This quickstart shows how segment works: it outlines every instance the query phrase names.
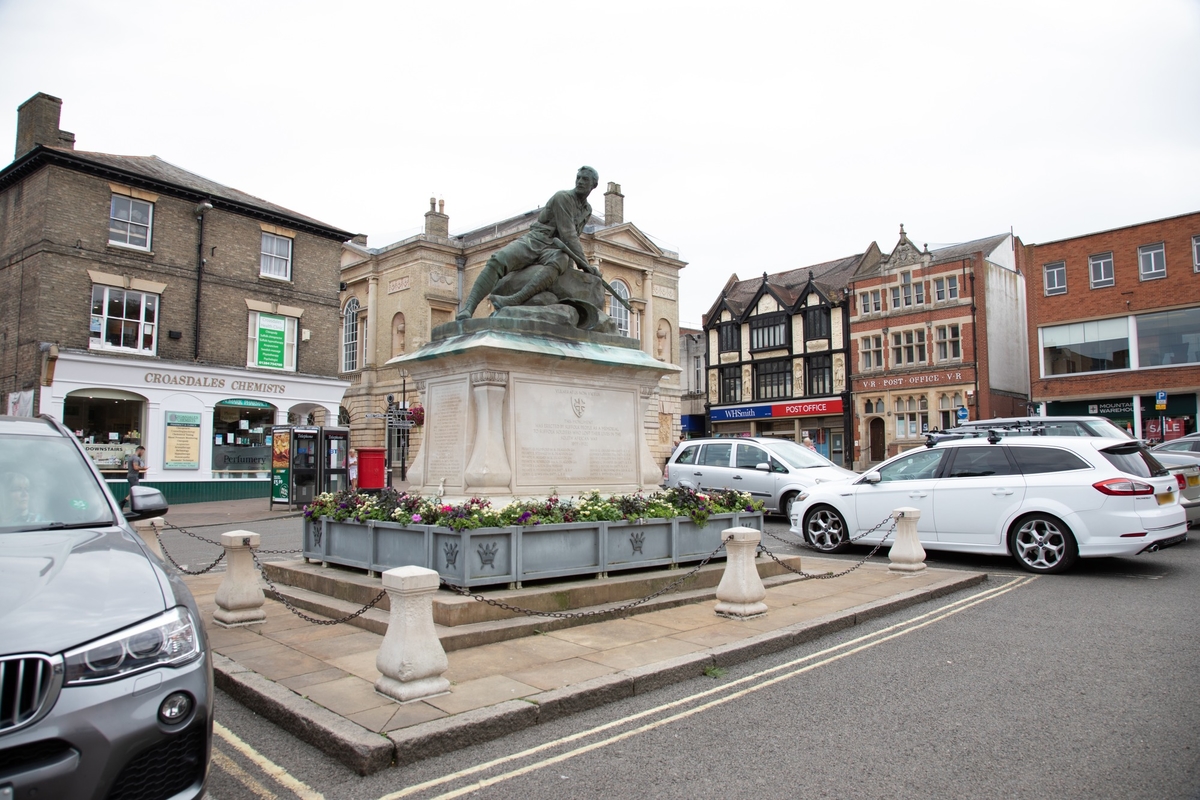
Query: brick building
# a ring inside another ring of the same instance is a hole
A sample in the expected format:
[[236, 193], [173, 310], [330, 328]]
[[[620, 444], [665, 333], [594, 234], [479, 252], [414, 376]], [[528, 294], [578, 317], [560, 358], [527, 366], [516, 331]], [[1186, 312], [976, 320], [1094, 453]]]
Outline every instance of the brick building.
[[1026, 354], [1025, 291], [1020, 240], [1006, 233], [930, 251], [916, 248], [901, 227], [899, 240], [890, 255], [858, 268], [847, 285], [853, 308], [851, 319], [855, 468], [863, 469], [901, 451], [924, 443], [924, 432], [952, 427], [961, 412], [973, 419], [1026, 414], [1029, 394]]
[[[342, 256], [342, 344], [339, 370], [352, 384], [345, 397], [342, 419], [350, 425], [356, 446], [383, 446], [385, 437], [384, 421], [367, 415], [385, 411], [389, 393], [400, 403], [415, 404], [419, 399], [418, 387], [387, 361], [428, 343], [433, 327], [452, 321], [459, 305], [492, 253], [525, 233], [537, 217], [539, 208], [465, 233], [451, 235], [444, 204], [431, 198], [422, 233], [381, 248], [369, 248], [364, 236], [345, 244]], [[679, 365], [678, 287], [680, 270], [686, 266], [675, 252], [663, 249], [624, 217], [624, 197], [618, 184], [609, 182], [604, 197], [605, 217], [593, 215], [580, 239], [586, 257], [601, 270], [604, 279], [632, 305], [632, 313], [610, 298], [607, 310], [622, 334], [640, 340], [642, 350], [667, 363]], [[680, 377], [674, 373], [663, 378], [645, 423], [652, 453], [664, 463], [680, 433]], [[410, 457], [417, 453], [421, 426], [412, 429], [407, 446]], [[402, 433], [393, 446], [393, 464], [399, 461]], [[476, 312], [480, 317], [491, 310], [485, 301]]]
[[882, 256], [874, 243], [863, 253], [820, 264], [742, 281], [733, 274], [704, 319], [707, 356], [708, 415], [713, 436], [778, 436], [798, 442], [807, 434], [821, 453], [838, 464], [850, 464], [847, 437], [850, 431], [851, 386], [849, 382], [850, 332], [846, 285], [852, 275], [870, 270]]
[[295, 421], [334, 419], [346, 384], [337, 378], [341, 327], [338, 288], [341, 247], [349, 233], [185, 171], [158, 158], [75, 151], [73, 134], [59, 130], [61, 100], [38, 93], [19, 108], [15, 160], [0, 172], [0, 387], [8, 413], [53, 414], [74, 430], [108, 478], [123, 478], [122, 461], [138, 443], [147, 446], [148, 481], [164, 490], [171, 502], [268, 495], [271, 425]]
[[[1107, 416], [1141, 438], [1163, 439], [1195, 431], [1200, 383], [1200, 211], [1026, 247], [1026, 260], [1041, 282], [1040, 290], [1029, 292], [1029, 358], [1033, 398], [1049, 416], [1084, 414]], [[1167, 393], [1163, 409], [1156, 401], [1159, 391]]]

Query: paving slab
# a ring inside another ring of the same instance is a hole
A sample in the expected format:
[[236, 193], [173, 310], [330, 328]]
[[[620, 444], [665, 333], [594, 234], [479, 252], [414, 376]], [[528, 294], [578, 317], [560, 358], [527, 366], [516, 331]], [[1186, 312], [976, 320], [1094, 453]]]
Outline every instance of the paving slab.
[[[701, 675], [707, 668], [741, 663], [985, 581], [985, 573], [931, 569], [910, 576], [888, 571], [885, 563], [870, 563], [844, 577], [808, 580], [789, 574], [766, 578], [768, 614], [751, 620], [731, 620], [715, 616], [712, 593], [680, 594], [689, 602], [628, 617], [553, 629], [556, 620], [524, 627], [522, 639], [487, 633], [487, 625], [512, 627], [511, 619], [436, 629], [438, 636], [462, 645], [462, 629], [470, 626], [476, 646], [446, 647], [451, 685], [447, 694], [400, 704], [373, 691], [381, 633], [345, 625], [314, 625], [298, 618], [277, 601], [266, 599], [267, 624], [226, 630], [212, 624], [219, 575], [185, 576], [200, 605], [213, 648], [218, 684], [246, 706], [364, 774], [426, 758]], [[815, 576], [846, 569], [846, 561], [804, 557], [805, 572]], [[590, 589], [579, 596], [605, 596]]]

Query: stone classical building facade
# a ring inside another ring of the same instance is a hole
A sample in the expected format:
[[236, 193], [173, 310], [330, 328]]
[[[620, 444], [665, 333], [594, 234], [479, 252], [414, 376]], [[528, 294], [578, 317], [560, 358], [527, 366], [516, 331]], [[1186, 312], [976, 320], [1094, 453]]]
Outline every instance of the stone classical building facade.
[[147, 448], [147, 481], [162, 488], [171, 502], [267, 496], [270, 484], [271, 427], [288, 421], [334, 420], [347, 384], [337, 379], [340, 337], [339, 260], [347, 232], [183, 170], [158, 158], [75, 151], [75, 135], [59, 130], [61, 99], [38, 93], [19, 108], [16, 159], [0, 172], [0, 383], [8, 414], [52, 413], [74, 431], [121, 496], [125, 489], [123, 460], [139, 443]]
[[850, 359], [854, 400], [854, 468], [863, 469], [901, 451], [923, 444], [927, 431], [953, 427], [962, 414], [975, 419], [1026, 414], [1029, 394], [1026, 339], [1023, 246], [1010, 233], [933, 250], [916, 248], [901, 227], [899, 242], [889, 255], [856, 270], [846, 286], [852, 310]]
[[1200, 392], [1200, 211], [1026, 247], [1028, 265], [1040, 284], [1029, 292], [1028, 351], [1033, 400], [1049, 415], [1104, 415], [1142, 439], [1170, 439], [1195, 430]]
[[869, 270], [881, 257], [874, 243], [865, 252], [837, 260], [744, 281], [733, 275], [705, 317], [709, 425], [713, 436], [777, 436], [798, 441], [809, 435], [818, 451], [840, 465], [850, 463], [851, 406], [849, 305], [844, 287], [854, 273]]
[[[457, 308], [492, 253], [525, 233], [538, 215], [537, 209], [464, 233], [451, 235], [444, 203], [431, 198], [422, 233], [380, 248], [369, 248], [364, 236], [348, 242], [342, 251], [342, 329], [339, 371], [351, 384], [343, 402], [342, 420], [350, 425], [355, 446], [383, 446], [386, 438], [384, 418], [374, 416], [387, 411], [389, 394], [398, 406], [422, 404], [421, 391], [399, 368], [386, 365], [391, 358], [412, 352], [430, 340], [432, 328], [453, 320]], [[663, 363], [679, 365], [678, 289], [680, 272], [686, 265], [675, 252], [663, 249], [625, 218], [620, 185], [609, 182], [604, 197], [605, 217], [593, 216], [580, 238], [586, 257], [601, 270], [604, 279], [631, 304], [632, 313], [610, 298], [607, 310], [623, 335], [638, 339], [641, 349]], [[654, 457], [664, 463], [679, 435], [681, 383], [676, 372], [662, 380], [644, 423]], [[423, 426], [415, 425], [407, 435], [394, 431], [390, 455], [395, 466], [415, 454]], [[491, 311], [486, 301], [476, 312], [479, 317]]]

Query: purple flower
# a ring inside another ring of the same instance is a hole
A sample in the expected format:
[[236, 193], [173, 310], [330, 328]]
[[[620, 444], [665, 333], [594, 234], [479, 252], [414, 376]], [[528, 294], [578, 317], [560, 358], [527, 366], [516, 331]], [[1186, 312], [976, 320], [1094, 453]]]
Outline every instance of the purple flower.
[[418, 513], [419, 514], [414, 514], [412, 517], [412, 521], [415, 522], [421, 522], [422, 518], [420, 514]]

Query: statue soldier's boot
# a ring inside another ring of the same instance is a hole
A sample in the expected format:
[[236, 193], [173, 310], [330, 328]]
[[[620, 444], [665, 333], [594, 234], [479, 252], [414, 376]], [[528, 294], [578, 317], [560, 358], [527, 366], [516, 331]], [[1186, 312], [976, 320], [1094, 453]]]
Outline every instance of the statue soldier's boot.
[[526, 270], [529, 274], [529, 278], [523, 287], [511, 295], [493, 295], [490, 300], [497, 309], [524, 304], [537, 295], [551, 288], [560, 275], [559, 271], [554, 265], [544, 264], [530, 267]]
[[454, 318], [459, 321], [472, 318], [477, 307], [488, 295], [495, 286], [499, 279], [499, 271], [490, 260], [476, 280], [467, 298]]

